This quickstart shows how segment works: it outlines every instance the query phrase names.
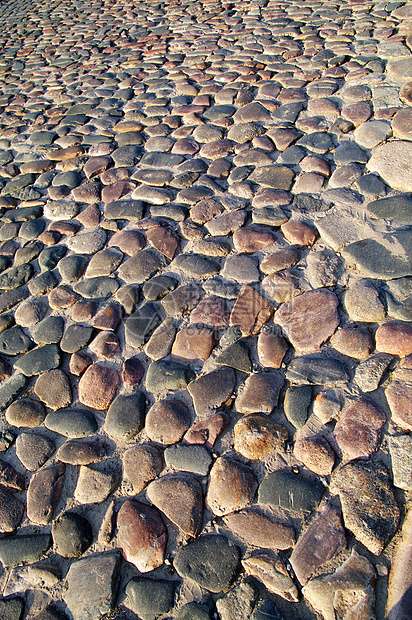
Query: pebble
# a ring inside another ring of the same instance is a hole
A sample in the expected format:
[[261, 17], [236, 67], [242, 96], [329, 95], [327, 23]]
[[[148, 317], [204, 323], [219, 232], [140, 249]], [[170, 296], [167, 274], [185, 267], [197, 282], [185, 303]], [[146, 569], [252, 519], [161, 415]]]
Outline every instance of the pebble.
[[378, 353], [371, 356], [367, 359], [361, 362], [356, 369], [354, 377], [354, 381], [360, 388], [364, 392], [371, 392], [377, 389], [384, 375], [394, 358], [392, 356], [385, 353]]
[[72, 465], [88, 465], [92, 463], [100, 461], [106, 454], [106, 450], [104, 446], [94, 441], [83, 441], [75, 439], [69, 439], [60, 446], [56, 453], [56, 458], [61, 462]]
[[98, 363], [94, 363], [86, 369], [79, 382], [79, 401], [86, 406], [100, 410], [108, 409], [116, 394], [117, 390], [120, 385], [120, 378], [118, 372], [114, 369], [102, 365]]
[[88, 520], [75, 513], [67, 512], [52, 523], [52, 536], [55, 549], [58, 554], [64, 557], [77, 558], [83, 555], [83, 554], [91, 544], [93, 539], [92, 529]]
[[145, 411], [145, 399], [142, 392], [134, 392], [133, 394], [125, 395], [121, 394], [117, 395], [110, 405], [105, 418], [104, 429], [109, 436], [116, 439], [129, 441], [139, 433], [143, 426], [143, 422]]
[[33, 428], [39, 426], [43, 421], [46, 415], [45, 407], [37, 401], [26, 398], [22, 398], [11, 403], [6, 411], [6, 419], [11, 426]]
[[[230, 545], [225, 536], [204, 535], [180, 550], [174, 560], [174, 566], [178, 573], [183, 577], [188, 577], [200, 586], [212, 592], [218, 593], [226, 590], [234, 580], [238, 573], [240, 568], [240, 555], [238, 547]], [[204, 557], [208, 557], [208, 565], [205, 570], [204, 561]]]
[[262, 480], [259, 486], [258, 499], [259, 504], [267, 505], [275, 507], [278, 506], [290, 511], [299, 512], [310, 512], [318, 506], [324, 492], [324, 487], [320, 482], [307, 479], [297, 474], [284, 470], [279, 470], [269, 474]]
[[116, 487], [118, 483], [118, 477], [116, 473], [95, 469], [85, 465], [81, 465], [74, 494], [75, 499], [81, 504], [96, 503], [100, 503], [106, 500], [107, 498]]
[[235, 374], [233, 369], [229, 368], [222, 368], [200, 376], [193, 381], [188, 386], [188, 391], [192, 398], [195, 411], [198, 416], [205, 416], [212, 413], [230, 398], [233, 392], [235, 385]]
[[129, 494], [137, 495], [146, 487], [148, 483], [155, 479], [158, 474], [163, 470], [163, 463], [162, 456], [159, 450], [150, 444], [141, 444], [127, 449], [123, 456], [123, 470], [124, 482], [129, 486], [130, 490]]
[[125, 605], [134, 612], [139, 615], [142, 620], [151, 620], [159, 615], [163, 615], [170, 611], [174, 604], [175, 591], [177, 583], [176, 581], [156, 580], [144, 578], [133, 577], [126, 586], [125, 591], [127, 597]]
[[242, 390], [236, 399], [235, 405], [238, 412], [243, 414], [258, 413], [270, 414], [278, 403], [279, 394], [283, 384], [283, 379], [280, 374], [273, 372], [271, 373], [256, 373], [247, 378]]
[[63, 371], [56, 369], [42, 374], [37, 380], [34, 387], [34, 391], [41, 401], [46, 404], [46, 406], [53, 410], [64, 408], [70, 405], [72, 401], [72, 389], [68, 378]]
[[206, 500], [206, 505], [215, 515], [222, 516], [244, 508], [252, 502], [257, 488], [257, 480], [251, 468], [236, 460], [225, 457], [220, 457], [215, 462], [210, 472], [209, 485]]
[[83, 410], [59, 410], [54, 412], [50, 412], [47, 416], [44, 422], [46, 427], [50, 430], [58, 433], [70, 438], [79, 438], [91, 435], [97, 430], [97, 424], [93, 414]]
[[55, 451], [55, 445], [50, 439], [42, 435], [35, 433], [23, 433], [17, 437], [15, 445], [16, 455], [25, 468], [31, 471], [38, 470], [52, 455]]
[[62, 491], [65, 477], [65, 464], [59, 463], [48, 468], [38, 471], [31, 477], [27, 492], [27, 515], [29, 520], [37, 524], [46, 525], [51, 521]]

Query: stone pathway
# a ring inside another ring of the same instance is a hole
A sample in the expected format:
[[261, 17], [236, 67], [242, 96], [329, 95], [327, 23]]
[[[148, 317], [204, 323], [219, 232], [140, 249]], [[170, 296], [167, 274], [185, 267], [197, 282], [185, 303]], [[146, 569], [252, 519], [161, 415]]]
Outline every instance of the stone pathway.
[[6, 620], [283, 620], [405, 619], [411, 616], [412, 391], [412, 3], [371, 0], [257, 0], [188, 2], [51, 0], [45, 3], [11, 0], [0, 4], [0, 618]]

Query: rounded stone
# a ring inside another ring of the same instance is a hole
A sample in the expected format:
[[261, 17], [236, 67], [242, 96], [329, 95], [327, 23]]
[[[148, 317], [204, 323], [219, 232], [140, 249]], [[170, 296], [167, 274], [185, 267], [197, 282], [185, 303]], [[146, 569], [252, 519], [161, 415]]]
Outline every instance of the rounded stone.
[[27, 470], [34, 471], [41, 467], [55, 451], [55, 445], [50, 439], [41, 435], [33, 433], [21, 433], [17, 438], [15, 443], [16, 455]]
[[60, 368], [41, 374], [35, 383], [34, 390], [39, 399], [47, 405], [50, 409], [55, 410], [69, 406], [72, 401], [72, 393], [70, 381], [65, 373]]
[[119, 374], [116, 370], [97, 363], [94, 363], [86, 369], [79, 382], [79, 401], [86, 406], [100, 410], [104, 410], [108, 408], [113, 400], [120, 385], [120, 378]]
[[13, 426], [33, 428], [39, 426], [43, 421], [46, 415], [46, 411], [42, 403], [27, 398], [23, 398], [12, 403], [6, 411], [6, 421]]
[[44, 317], [47, 312], [47, 306], [42, 302], [38, 300], [34, 299], [30, 299], [21, 303], [15, 312], [15, 323], [23, 327], [32, 327], [40, 322]]
[[151, 445], [147, 444], [142, 444], [133, 447], [125, 451], [122, 458], [123, 462], [123, 475], [127, 493], [133, 495], [139, 494], [147, 485], [159, 475], [163, 468], [163, 461], [161, 453], [158, 449]]
[[156, 402], [149, 410], [146, 417], [145, 428], [147, 434], [151, 440], [166, 445], [174, 444], [180, 440], [188, 429], [191, 423], [191, 414], [188, 408], [183, 402], [174, 399], [172, 400], [164, 400]]
[[86, 551], [93, 541], [93, 534], [91, 526], [88, 520], [78, 514], [70, 512], [66, 512], [53, 523], [52, 528], [52, 536], [56, 553], [67, 558], [78, 558]]
[[412, 157], [412, 142], [403, 140], [397, 140], [386, 143], [375, 148], [367, 164], [367, 168], [372, 172], [377, 172], [381, 177], [392, 189], [400, 191], [408, 192], [412, 191], [412, 170], [410, 166], [410, 162]]
[[283, 427], [277, 424], [271, 419], [264, 415], [257, 415], [251, 414], [240, 420], [236, 424], [234, 428], [235, 439], [234, 440], [234, 447], [236, 451], [247, 459], [256, 460], [264, 459], [279, 452], [284, 452], [286, 442], [288, 438], [288, 431]]

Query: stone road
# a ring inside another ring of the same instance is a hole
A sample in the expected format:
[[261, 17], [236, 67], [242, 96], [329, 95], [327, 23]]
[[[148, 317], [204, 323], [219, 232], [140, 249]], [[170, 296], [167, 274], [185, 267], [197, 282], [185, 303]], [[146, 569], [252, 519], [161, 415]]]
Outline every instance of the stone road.
[[295, 620], [405, 620], [412, 617], [412, 511], [412, 278], [412, 3], [369, 0], [242, 0], [236, 2], [93, 0], [13, 0], [0, 4], [0, 619], [5, 620]]

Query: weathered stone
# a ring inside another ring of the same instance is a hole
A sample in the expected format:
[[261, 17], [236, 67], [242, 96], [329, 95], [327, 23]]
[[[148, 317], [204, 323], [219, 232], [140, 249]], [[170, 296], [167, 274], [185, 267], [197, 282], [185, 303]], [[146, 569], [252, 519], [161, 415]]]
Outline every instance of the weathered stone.
[[195, 411], [197, 415], [204, 416], [211, 413], [229, 399], [233, 392], [235, 385], [235, 374], [232, 368], [222, 368], [200, 376], [188, 386], [188, 390], [193, 400]]
[[209, 485], [206, 500], [207, 507], [216, 515], [221, 516], [244, 508], [252, 502], [258, 485], [252, 469], [242, 463], [226, 457], [220, 457], [215, 462], [210, 472]]
[[[40, 425], [43, 421], [46, 415], [45, 407], [40, 403], [27, 398], [23, 398], [12, 403], [8, 408], [6, 412], [6, 421], [13, 426], [33, 428]], [[17, 396], [15, 393], [12, 397]]]
[[128, 344], [134, 348], [139, 348], [146, 342], [157, 327], [161, 324], [162, 320], [158, 307], [153, 302], [145, 302], [132, 314], [127, 319], [125, 325], [125, 336], [127, 344]]
[[204, 446], [198, 445], [190, 445], [174, 444], [166, 449], [164, 454], [166, 466], [178, 471], [185, 471], [203, 476], [207, 476], [213, 460], [209, 452]]
[[166, 445], [174, 444], [179, 441], [190, 426], [191, 418], [190, 412], [186, 405], [181, 401], [173, 399], [174, 400], [163, 400], [155, 402], [149, 410], [146, 417], [145, 426], [146, 432], [151, 440]]
[[183, 444], [191, 444], [204, 445], [210, 449], [212, 449], [216, 440], [222, 431], [228, 426], [230, 419], [228, 415], [222, 412], [220, 412], [210, 416], [204, 420], [197, 422], [189, 428], [183, 439]]
[[390, 364], [394, 360], [393, 356], [385, 353], [378, 353], [371, 356], [359, 364], [355, 372], [354, 380], [363, 392], [370, 392], [376, 390]]
[[216, 333], [208, 328], [192, 326], [180, 329], [177, 333], [171, 351], [172, 357], [184, 362], [193, 363], [197, 361], [208, 359], [212, 350], [217, 343]]
[[319, 503], [324, 492], [324, 487], [320, 483], [303, 477], [285, 470], [279, 470], [266, 476], [260, 484], [259, 491], [258, 500], [260, 504], [266, 504], [274, 507], [279, 506], [287, 510], [298, 512], [302, 511], [307, 512], [311, 512]]
[[[239, 571], [240, 565], [240, 555], [238, 547], [230, 545], [225, 536], [206, 535], [199, 538], [190, 544], [183, 547], [177, 554], [174, 560], [174, 566], [177, 571], [182, 577], [186, 577], [193, 581], [198, 585], [212, 592], [217, 593], [225, 591], [234, 580]], [[205, 567], [205, 558], [209, 559]]]
[[256, 373], [251, 375], [245, 382], [243, 390], [236, 399], [236, 410], [243, 414], [258, 413], [263, 413], [270, 414], [278, 402], [279, 394], [283, 384], [283, 379], [281, 375], [273, 372], [271, 373]]
[[156, 580], [134, 577], [127, 584], [125, 591], [127, 597], [125, 605], [139, 616], [143, 620], [152, 620], [169, 612], [174, 604], [175, 590], [178, 582], [174, 581]]
[[45, 525], [51, 521], [63, 488], [65, 472], [65, 464], [59, 463], [46, 469], [40, 470], [31, 477], [27, 492], [27, 515], [29, 519], [35, 523]]
[[243, 336], [256, 335], [264, 324], [269, 320], [273, 312], [273, 307], [271, 303], [266, 300], [263, 296], [250, 286], [243, 286], [237, 298], [230, 317], [230, 325], [235, 326], [239, 326]]
[[122, 394], [118, 395], [112, 402], [107, 412], [104, 427], [105, 431], [110, 437], [128, 441], [138, 434], [142, 428], [143, 424], [145, 409], [145, 398], [143, 392], [136, 392], [126, 395]]
[[55, 451], [55, 445], [51, 440], [44, 436], [32, 433], [21, 433], [17, 438], [15, 443], [16, 451], [16, 455], [25, 468], [31, 471], [35, 471], [41, 467]]
[[52, 536], [56, 551], [61, 556], [70, 558], [79, 557], [84, 553], [91, 544], [93, 539], [92, 529], [90, 523], [83, 517], [75, 513], [66, 512], [53, 522], [52, 529]]
[[325, 385], [323, 384], [334, 385], [349, 382], [350, 378], [346, 367], [342, 361], [336, 358], [329, 357], [325, 358], [319, 357], [306, 356], [293, 359], [289, 365], [285, 376], [293, 383], [300, 384]]
[[148, 444], [143, 444], [132, 447], [123, 454], [123, 472], [124, 480], [127, 485], [127, 490], [129, 494], [136, 495], [142, 491], [146, 486], [150, 482], [156, 478], [163, 468], [163, 463], [160, 451], [155, 447]]
[[91, 555], [72, 563], [66, 577], [67, 583], [67, 589], [64, 594], [64, 600], [72, 615], [74, 620], [90, 620], [99, 615], [109, 613], [114, 605], [117, 592], [117, 575], [120, 565], [120, 553], [100, 553]]
[[164, 390], [177, 390], [186, 387], [195, 377], [194, 372], [189, 368], [177, 362], [160, 359], [152, 362], [149, 366], [146, 377], [146, 389], [150, 392], [158, 393]]
[[83, 441], [75, 439], [69, 439], [60, 446], [56, 453], [56, 458], [61, 462], [72, 465], [88, 465], [100, 461], [106, 454], [106, 447], [102, 444], [95, 441]]
[[330, 475], [334, 466], [336, 456], [331, 446], [324, 436], [319, 435], [306, 437], [296, 440], [294, 447], [294, 454], [297, 459], [304, 463], [307, 468], [322, 476], [326, 476]]
[[293, 527], [279, 522], [270, 518], [258, 509], [252, 507], [224, 516], [223, 520], [230, 529], [233, 532], [248, 544], [262, 548], [268, 548], [274, 551], [288, 549], [294, 545], [295, 541], [295, 533]]
[[339, 494], [342, 506], [345, 527], [353, 532], [357, 539], [376, 555], [380, 555], [384, 547], [395, 532], [399, 522], [400, 512], [394, 494], [387, 469], [382, 463], [357, 460], [349, 463], [337, 471], [332, 478], [330, 486], [331, 492]]
[[47, 551], [51, 544], [52, 540], [50, 534], [28, 534], [30, 535], [11, 536], [0, 540], [0, 560], [5, 567], [15, 566], [23, 562], [33, 562], [39, 559]]
[[392, 421], [403, 429], [408, 430], [412, 430], [412, 417], [411, 413], [412, 391], [412, 385], [397, 380], [393, 380], [384, 392], [392, 414]]
[[40, 400], [46, 404], [52, 410], [60, 409], [70, 405], [72, 401], [72, 392], [70, 382], [66, 374], [61, 370], [56, 369], [43, 373], [37, 380], [35, 384], [34, 390]]
[[118, 544], [126, 560], [134, 564], [141, 574], [155, 569], [163, 565], [168, 537], [166, 528], [157, 509], [134, 500], [128, 500], [122, 504], [117, 517], [118, 537]]
[[275, 322], [281, 325], [293, 346], [300, 351], [307, 351], [319, 349], [322, 343], [332, 335], [339, 323], [339, 319], [337, 311], [338, 300], [335, 294], [324, 288], [304, 293], [284, 303], [274, 316]]
[[247, 459], [258, 460], [268, 457], [278, 452], [284, 452], [284, 445], [288, 438], [288, 433], [285, 428], [275, 423], [269, 418], [263, 415], [251, 414], [240, 420], [236, 424], [234, 428], [235, 437], [234, 444], [235, 450]]
[[244, 618], [249, 617], [253, 610], [255, 602], [258, 597], [258, 591], [251, 583], [244, 582], [231, 590], [216, 602], [216, 607], [221, 619], [222, 620], [241, 620]]
[[11, 493], [3, 487], [0, 486], [0, 533], [9, 533], [14, 531], [20, 523], [22, 519], [25, 507], [23, 503], [19, 500]]
[[201, 530], [203, 518], [203, 495], [202, 488], [197, 478], [189, 474], [173, 473], [161, 477], [151, 482], [147, 488], [147, 495], [151, 502], [160, 510], [184, 533], [189, 536], [196, 537]]
[[337, 613], [343, 617], [353, 613], [358, 620], [367, 620], [374, 616], [375, 594], [374, 589], [376, 574], [372, 564], [364, 557], [353, 550], [351, 555], [333, 574], [314, 578], [305, 585], [302, 592], [313, 608], [326, 619], [332, 619]]
[[410, 596], [411, 580], [408, 571], [411, 561], [411, 513], [409, 509], [402, 527], [401, 536], [396, 545], [389, 576], [388, 596], [386, 606], [386, 617], [390, 620], [401, 620], [408, 617], [411, 603]]
[[412, 353], [412, 326], [403, 324], [391, 323], [387, 323], [380, 326], [375, 334], [376, 348], [379, 351], [398, 356], [403, 357]]
[[15, 363], [15, 367], [28, 377], [41, 374], [45, 372], [49, 371], [58, 367], [60, 363], [61, 357], [59, 349], [55, 344], [51, 344], [38, 347], [25, 354]]
[[104, 410], [109, 407], [115, 396], [120, 383], [120, 378], [118, 372], [114, 369], [95, 363], [89, 366], [81, 378], [79, 384], [79, 401], [83, 404], [99, 410]]
[[290, 602], [298, 602], [298, 591], [294, 583], [289, 575], [283, 562], [278, 558], [273, 558], [265, 554], [261, 554], [249, 558], [242, 561], [242, 564], [248, 576], [252, 576], [264, 584], [268, 591], [272, 594], [280, 596]]
[[119, 277], [127, 283], [141, 284], [146, 280], [151, 277], [164, 266], [164, 260], [156, 251], [149, 249], [144, 249], [127, 259], [120, 267], [118, 271]]
[[359, 327], [347, 327], [345, 328], [339, 328], [331, 338], [331, 344], [338, 352], [350, 357], [361, 360], [366, 360], [373, 348], [373, 340], [371, 334], [367, 329]]
[[80, 504], [99, 503], [104, 502], [118, 484], [118, 477], [116, 473], [112, 472], [107, 472], [87, 466], [81, 465], [76, 487], [74, 491], [74, 497]]

